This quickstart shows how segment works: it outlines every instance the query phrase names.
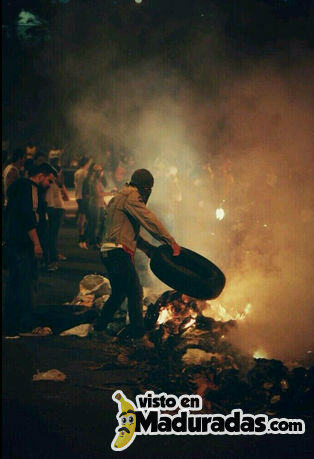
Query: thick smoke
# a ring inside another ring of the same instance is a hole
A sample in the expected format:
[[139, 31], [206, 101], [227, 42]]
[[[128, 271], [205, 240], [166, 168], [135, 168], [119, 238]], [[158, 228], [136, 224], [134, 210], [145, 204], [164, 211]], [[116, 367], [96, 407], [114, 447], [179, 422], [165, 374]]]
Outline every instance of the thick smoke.
[[[66, 92], [63, 75], [67, 75], [75, 95], [71, 98], [64, 98], [67, 124], [72, 133], [72, 142], [80, 151], [101, 159], [107, 144], [113, 144], [119, 152], [130, 151], [135, 155], [135, 167], [148, 167], [156, 177], [156, 184], [149, 204], [181, 244], [204, 255], [219, 265], [226, 275], [227, 283], [221, 298], [215, 300], [227, 308], [241, 312], [249, 302], [251, 310], [231, 338], [241, 349], [251, 353], [262, 347], [269, 357], [282, 358], [302, 357], [312, 348], [313, 258], [313, 244], [312, 239], [314, 219], [313, 204], [313, 72], [310, 56], [291, 58], [290, 66], [284, 66], [279, 58], [247, 61], [241, 67], [230, 57], [219, 34], [197, 39], [182, 51], [186, 71], [165, 63], [159, 56], [134, 63], [117, 65], [117, 61], [126, 62], [113, 42], [109, 47], [93, 38], [94, 31], [90, 31], [88, 49], [70, 53], [56, 71], [56, 86], [60, 94]], [[218, 221], [214, 212], [219, 206], [225, 210], [225, 219]]]
[[[228, 139], [224, 147], [225, 153], [229, 152], [236, 170], [230, 207], [240, 228], [231, 247], [232, 272], [227, 273], [229, 281], [225, 291], [219, 300], [228, 310], [228, 305], [252, 303], [252, 308], [245, 320], [240, 322], [234, 340], [241, 348], [251, 351], [261, 348], [270, 356], [283, 358], [300, 357], [312, 349], [313, 295], [313, 244], [312, 239], [314, 218], [313, 207], [313, 108], [311, 102], [314, 93], [309, 84], [313, 75], [300, 61], [298, 70], [291, 69], [283, 73], [266, 63], [255, 69], [248, 75], [234, 82], [226, 98], [225, 111], [228, 122]], [[241, 196], [243, 187], [247, 191]], [[241, 198], [245, 200], [241, 209]], [[230, 236], [230, 227], [226, 230]]]

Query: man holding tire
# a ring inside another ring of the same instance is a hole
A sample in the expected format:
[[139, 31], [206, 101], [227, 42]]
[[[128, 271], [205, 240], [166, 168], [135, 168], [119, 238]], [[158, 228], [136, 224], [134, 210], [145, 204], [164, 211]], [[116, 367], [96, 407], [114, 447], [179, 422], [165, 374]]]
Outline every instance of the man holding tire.
[[130, 183], [125, 185], [110, 202], [108, 206], [107, 225], [107, 230], [101, 245], [101, 257], [111, 284], [111, 296], [103, 307], [101, 316], [95, 326], [96, 330], [104, 330], [123, 301], [127, 297], [130, 324], [127, 328], [128, 336], [133, 339], [142, 339], [145, 345], [146, 340], [142, 310], [142, 301], [143, 297], [142, 288], [134, 264], [134, 255], [137, 247], [149, 257], [153, 254], [154, 246], [142, 238], [139, 234], [141, 225], [157, 240], [167, 244], [173, 249], [173, 256], [179, 255], [181, 248], [156, 217], [146, 206], [149, 197], [154, 183], [154, 179], [151, 173], [145, 169], [138, 169], [133, 173]]

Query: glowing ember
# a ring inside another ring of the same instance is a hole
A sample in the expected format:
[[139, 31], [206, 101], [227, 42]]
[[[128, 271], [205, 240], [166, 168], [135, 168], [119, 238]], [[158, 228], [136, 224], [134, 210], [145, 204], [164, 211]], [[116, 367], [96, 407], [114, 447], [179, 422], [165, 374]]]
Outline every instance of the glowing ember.
[[184, 323], [183, 329], [186, 329], [190, 327], [195, 324], [196, 320], [192, 318], [185, 324]]
[[268, 358], [266, 352], [262, 349], [261, 348], [259, 349], [258, 350], [254, 352], [253, 357], [255, 359], [264, 359]]
[[222, 220], [225, 216], [225, 212], [223, 208], [217, 208], [216, 211], [216, 217], [218, 220]]
[[158, 325], [165, 323], [169, 320], [171, 320], [172, 316], [171, 308], [170, 307], [166, 307], [162, 309], [161, 308], [157, 322]]
[[163, 331], [163, 338], [165, 339], [171, 335], [177, 335], [187, 331], [189, 329], [196, 324], [196, 320], [199, 314], [198, 307], [195, 300], [186, 295], [182, 294], [180, 297], [166, 303], [166, 305], [161, 307], [159, 311], [159, 315], [157, 321], [157, 325], [161, 326]]

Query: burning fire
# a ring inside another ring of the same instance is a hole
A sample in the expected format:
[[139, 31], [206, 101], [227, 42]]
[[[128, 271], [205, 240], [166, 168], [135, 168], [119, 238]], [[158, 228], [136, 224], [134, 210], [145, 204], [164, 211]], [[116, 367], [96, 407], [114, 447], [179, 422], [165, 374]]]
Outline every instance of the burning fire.
[[160, 309], [159, 316], [157, 322], [158, 325], [167, 323], [170, 320], [176, 320], [180, 319], [180, 321], [189, 317], [195, 322], [195, 318], [197, 317], [197, 313], [194, 308], [191, 307], [183, 302], [179, 305], [174, 303], [170, 303]]
[[249, 303], [245, 306], [244, 310], [240, 312], [236, 307], [226, 308], [219, 302], [215, 301], [211, 302], [203, 300], [198, 300], [191, 298], [186, 295], [181, 295], [180, 297], [169, 301], [160, 307], [158, 317], [156, 324], [163, 327], [164, 331], [167, 331], [171, 334], [180, 334], [196, 324], [196, 319], [200, 314], [206, 317], [210, 317], [216, 321], [224, 322], [235, 321], [240, 321], [245, 319], [251, 310], [251, 304]]
[[196, 320], [193, 318], [192, 318], [185, 324], [184, 324], [182, 328], [185, 329], [186, 329], [192, 326], [196, 323]]
[[251, 310], [251, 304], [249, 303], [245, 306], [244, 310], [240, 312], [237, 308], [226, 308], [220, 303], [216, 301], [211, 302], [204, 300], [198, 300], [183, 294], [172, 297], [170, 292], [167, 298], [163, 298], [159, 307], [157, 320], [155, 322], [162, 335], [162, 340], [165, 341], [169, 336], [180, 335], [197, 326], [198, 322], [198, 317], [202, 323], [201, 317], [207, 317], [221, 323], [218, 327], [216, 331], [222, 339], [224, 338], [223, 329], [223, 324], [232, 321], [239, 321], [244, 320]]
[[206, 304], [209, 306], [203, 313], [205, 316], [210, 317], [217, 321], [226, 322], [232, 320], [244, 320], [250, 312], [252, 305], [249, 303], [247, 304], [242, 312], [240, 312], [234, 307], [226, 309], [221, 303], [217, 302], [212, 302], [206, 301]]
[[198, 312], [196, 309], [195, 301], [183, 294], [180, 300], [175, 300], [166, 304], [166, 306], [161, 307], [157, 321], [157, 325], [162, 325], [165, 333], [179, 334], [186, 330], [195, 325]]
[[158, 325], [165, 323], [169, 320], [171, 320], [172, 316], [171, 310], [169, 306], [165, 306], [167, 307], [161, 309], [157, 322]]

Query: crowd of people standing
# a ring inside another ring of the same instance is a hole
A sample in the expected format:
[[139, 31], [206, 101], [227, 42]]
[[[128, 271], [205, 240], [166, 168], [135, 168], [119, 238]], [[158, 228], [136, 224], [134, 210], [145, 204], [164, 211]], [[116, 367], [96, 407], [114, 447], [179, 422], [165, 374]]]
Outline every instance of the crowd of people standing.
[[64, 184], [64, 180], [61, 165], [61, 158], [58, 156], [49, 157], [42, 152], [37, 150], [36, 145], [28, 144], [25, 149], [17, 149], [3, 166], [3, 191], [2, 212], [4, 227], [2, 236], [6, 241], [8, 229], [6, 224], [9, 216], [8, 193], [13, 184], [21, 179], [30, 179], [35, 169], [44, 165], [49, 166], [55, 175], [51, 184], [47, 187], [38, 186], [37, 190], [36, 206], [37, 231], [43, 254], [41, 262], [43, 268], [52, 271], [58, 269], [57, 262], [67, 258], [58, 251], [58, 242], [59, 230], [63, 220], [64, 214], [64, 202], [69, 200], [68, 192]]
[[[36, 257], [42, 269], [54, 272], [67, 257], [59, 251], [59, 235], [65, 214], [66, 202], [71, 199], [66, 184], [62, 149], [55, 147], [46, 153], [38, 150], [35, 144], [29, 143], [25, 149], [16, 149], [8, 161], [3, 162], [3, 198], [2, 203], [3, 229], [2, 236], [9, 253], [7, 266], [10, 273], [7, 292], [13, 297], [6, 302], [11, 305], [14, 294], [14, 272], [23, 272], [24, 267], [28, 266], [28, 272], [35, 278]], [[229, 159], [214, 162], [183, 161], [181, 157], [175, 158], [164, 155], [155, 157], [153, 169], [159, 187], [156, 201], [152, 201], [152, 208], [161, 215], [161, 221], [173, 234], [177, 234], [183, 241], [185, 225], [181, 223], [187, 214], [185, 210], [191, 196], [199, 201], [193, 202], [204, 214], [208, 211], [214, 221], [214, 205], [233, 206], [235, 215], [240, 215], [235, 197], [235, 184], [234, 163]], [[71, 167], [77, 211], [78, 247], [83, 250], [99, 250], [110, 219], [107, 215], [107, 203], [129, 179], [132, 171], [136, 168], [134, 157], [130, 154], [115, 154], [109, 149], [95, 159], [83, 155], [79, 160], [72, 159]], [[228, 218], [228, 226], [225, 232], [230, 239], [223, 241], [233, 247], [240, 246], [246, 233], [238, 223], [233, 223], [231, 214]], [[25, 275], [26, 281], [16, 289], [26, 297], [31, 298], [30, 290], [32, 283], [29, 276]], [[32, 238], [28, 232], [36, 228], [36, 238], [33, 242], [34, 250], [32, 261], [24, 244]], [[22, 238], [16, 237], [20, 220], [23, 222], [20, 230], [25, 232]], [[276, 184], [276, 176], [271, 176], [272, 180], [266, 184], [274, 188]], [[35, 228], [22, 227], [27, 219]], [[204, 200], [210, 191], [211, 203]], [[224, 237], [223, 228], [220, 224], [220, 234]], [[238, 184], [237, 195], [241, 191]], [[23, 270], [19, 264], [23, 263]]]
[[[68, 258], [59, 251], [59, 236], [65, 213], [65, 204], [70, 198], [65, 182], [62, 166], [62, 150], [55, 148], [46, 153], [37, 150], [37, 146], [30, 143], [23, 149], [16, 149], [10, 157], [2, 162], [2, 218], [3, 222], [2, 239], [2, 246], [5, 259], [3, 266], [5, 270], [5, 300], [4, 311], [6, 335], [11, 336], [30, 329], [32, 312], [39, 268], [49, 271], [56, 271], [59, 267], [58, 263]], [[83, 157], [80, 161], [74, 175], [75, 195], [78, 206], [78, 246], [83, 249], [98, 249], [105, 227], [105, 196], [109, 194], [106, 190], [106, 181], [102, 165], [95, 163], [91, 158]]]
[[[65, 182], [63, 167], [63, 150], [55, 146], [46, 153], [39, 151], [35, 144], [29, 142], [24, 149], [16, 149], [11, 156], [2, 159], [3, 197], [2, 203], [4, 226], [7, 212], [7, 191], [14, 182], [21, 178], [29, 178], [33, 168], [43, 164], [49, 164], [57, 174], [49, 189], [44, 190], [39, 186], [38, 191], [38, 232], [43, 252], [41, 263], [42, 268], [49, 271], [58, 270], [58, 262], [66, 260], [66, 256], [58, 251], [58, 242], [60, 229], [64, 220], [66, 203], [70, 198]], [[95, 162], [92, 158], [84, 156], [78, 161], [72, 160], [71, 172], [75, 166], [74, 178], [75, 198], [77, 205], [78, 244], [81, 249], [98, 249], [105, 228], [106, 208], [106, 196], [112, 195], [126, 180], [129, 172], [128, 157], [124, 155], [119, 156], [117, 160], [110, 150], [106, 150], [102, 161]], [[111, 192], [105, 191], [110, 186]], [[106, 169], [106, 177], [103, 170]]]
[[[32, 314], [38, 274], [38, 266], [48, 271], [57, 271], [59, 261], [66, 260], [66, 256], [60, 253], [58, 243], [60, 230], [65, 214], [65, 204], [70, 198], [65, 182], [62, 167], [62, 151], [54, 148], [47, 154], [37, 150], [35, 145], [30, 144], [24, 149], [15, 150], [12, 156], [3, 165], [3, 196], [2, 209], [4, 228], [2, 236], [5, 257], [4, 268], [6, 272], [5, 283], [4, 327], [6, 336], [11, 337], [32, 329]], [[80, 159], [74, 174], [75, 197], [77, 204], [78, 244], [81, 249], [99, 249], [106, 229], [106, 196], [109, 200], [127, 180], [129, 173], [127, 163], [130, 158], [129, 167], [133, 166], [132, 158], [121, 157], [113, 169], [112, 157], [106, 153], [104, 162], [108, 167], [111, 192], [106, 191], [109, 187], [104, 172], [104, 166], [85, 156]]]

